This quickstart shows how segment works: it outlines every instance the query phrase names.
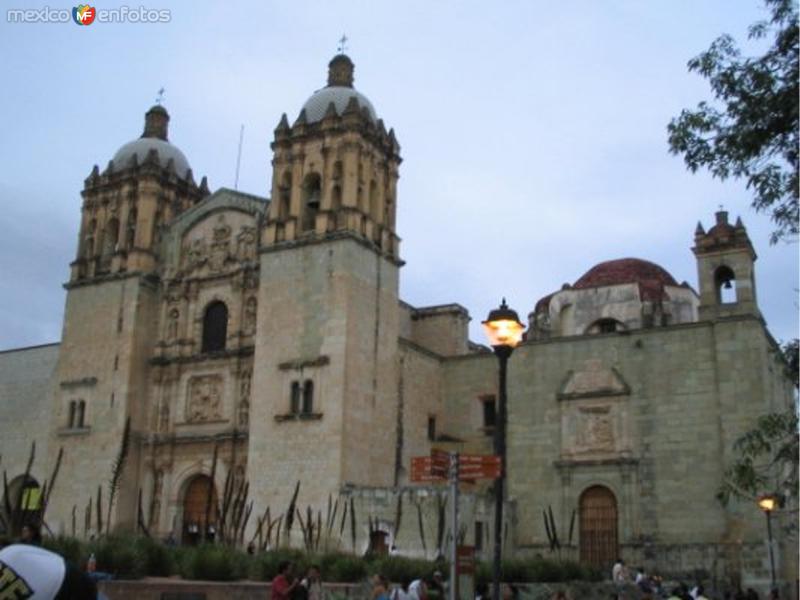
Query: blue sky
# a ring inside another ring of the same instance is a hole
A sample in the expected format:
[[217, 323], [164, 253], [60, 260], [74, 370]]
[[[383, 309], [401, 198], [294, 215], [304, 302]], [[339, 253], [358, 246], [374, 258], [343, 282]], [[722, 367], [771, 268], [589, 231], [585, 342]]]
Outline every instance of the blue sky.
[[674, 115], [710, 96], [706, 81], [686, 71], [686, 63], [725, 31], [744, 41], [748, 24], [767, 15], [756, 0], [574, 1], [564, 2], [364, 2], [141, 3], [150, 8], [169, 8], [172, 20], [164, 24], [11, 24], [0, 14], [3, 134], [0, 138], [0, 349], [59, 340], [68, 267], [75, 254], [83, 180], [97, 163], [103, 168], [120, 145], [140, 135], [144, 114], [161, 86], [166, 88], [164, 104], [171, 113], [170, 139], [186, 153], [197, 179], [206, 174], [212, 189], [233, 185], [240, 125], [245, 129], [239, 189], [267, 196], [271, 175], [269, 142], [283, 111], [294, 121], [305, 98], [325, 83], [327, 65], [343, 32], [350, 38], [348, 53], [356, 64], [356, 87], [370, 98], [381, 118], [396, 130], [404, 159], [398, 193], [398, 230], [402, 241], [401, 295], [414, 306], [461, 302], [473, 316], [473, 337], [482, 342], [477, 324], [504, 295], [523, 317], [540, 297], [577, 278], [598, 261], [630, 256], [651, 260], [696, 287], [696, 265], [690, 249], [698, 219], [708, 227], [719, 204], [743, 219], [759, 255], [756, 270], [760, 307], [776, 339], [795, 337], [798, 325], [798, 245], [769, 246], [770, 219], [749, 209], [750, 197], [742, 182], [717, 182], [704, 173], [692, 174], [667, 150], [666, 125]]

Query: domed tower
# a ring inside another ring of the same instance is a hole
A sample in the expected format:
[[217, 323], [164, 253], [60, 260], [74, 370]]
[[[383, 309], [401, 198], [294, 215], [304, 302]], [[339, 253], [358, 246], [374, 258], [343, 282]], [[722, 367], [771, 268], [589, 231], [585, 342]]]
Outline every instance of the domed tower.
[[335, 497], [344, 484], [392, 485], [393, 443], [397, 413], [397, 348], [399, 333], [399, 276], [398, 239], [395, 232], [396, 187], [400, 157], [394, 133], [386, 130], [369, 100], [353, 88], [353, 62], [342, 53], [329, 62], [328, 85], [307, 99], [292, 127], [284, 114], [275, 132], [271, 202], [262, 234], [258, 310], [252, 385], [259, 398], [251, 403], [247, 476], [257, 505], [286, 505], [299, 479], [303, 503], [321, 507], [331, 493]]
[[199, 186], [195, 183], [189, 163], [181, 150], [168, 141], [169, 114], [161, 105], [155, 105], [146, 113], [144, 129], [141, 137], [123, 145], [116, 153], [102, 174], [96, 165], [87, 179], [82, 194], [84, 198], [77, 256], [71, 267], [71, 282], [82, 282], [99, 277], [127, 272], [152, 272], [156, 269], [158, 229], [176, 215], [199, 201], [209, 193], [205, 177]]
[[271, 205], [268, 216], [264, 241], [266, 245], [321, 238], [346, 232], [372, 244], [391, 257], [398, 258], [398, 239], [395, 232], [396, 198], [398, 167], [401, 161], [398, 144], [393, 130], [387, 130], [369, 100], [353, 87], [354, 64], [348, 56], [340, 53], [330, 61], [327, 86], [315, 92], [304, 104], [294, 124], [290, 126], [285, 113], [275, 131]]
[[[70, 459], [62, 465], [60, 494], [53, 498], [53, 514], [68, 515], [77, 498], [86, 498], [87, 491], [106, 485], [128, 417], [135, 436], [146, 429], [146, 408], [148, 404], [148, 368], [155, 340], [159, 339], [158, 321], [160, 301], [157, 274], [159, 267], [159, 229], [176, 215], [200, 201], [208, 193], [205, 180], [197, 186], [185, 155], [168, 141], [168, 112], [161, 106], [153, 106], [146, 114], [143, 136], [120, 147], [102, 174], [96, 165], [85, 182], [77, 259], [73, 262], [67, 292], [61, 345], [54, 377], [51, 412], [54, 423], [52, 449], [63, 447]], [[134, 527], [139, 446], [132, 442], [110, 525]]]

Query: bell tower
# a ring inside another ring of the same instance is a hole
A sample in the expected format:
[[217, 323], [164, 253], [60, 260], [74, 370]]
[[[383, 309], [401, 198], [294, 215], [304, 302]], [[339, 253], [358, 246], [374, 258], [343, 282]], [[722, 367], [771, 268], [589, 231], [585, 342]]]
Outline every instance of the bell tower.
[[400, 149], [393, 130], [387, 131], [382, 120], [378, 119], [369, 100], [353, 88], [354, 66], [349, 57], [341, 53], [330, 60], [327, 86], [318, 91], [306, 103], [291, 127], [285, 113], [278, 124], [272, 145], [273, 157], [272, 200], [263, 239], [264, 245], [277, 245], [283, 242], [325, 238], [347, 232], [396, 259], [398, 255], [399, 240], [395, 232], [396, 196]]
[[715, 319], [721, 317], [745, 314], [760, 315], [756, 299], [754, 264], [757, 257], [745, 228], [739, 217], [733, 226], [728, 221], [728, 213], [720, 209], [716, 214], [716, 223], [706, 232], [701, 223], [697, 225], [693, 250], [697, 260], [700, 297], [699, 316], [701, 320]]
[[[52, 399], [54, 449], [63, 446], [70, 459], [61, 466], [60, 493], [53, 497], [53, 513], [68, 515], [79, 497], [83, 503], [88, 493], [106, 484], [128, 418], [135, 440], [146, 428], [149, 370], [154, 341], [158, 339], [159, 293], [158, 277], [160, 228], [174, 216], [201, 201], [208, 193], [205, 179], [197, 186], [185, 155], [168, 141], [169, 114], [160, 104], [147, 111], [142, 136], [121, 146], [102, 173], [96, 165], [85, 182], [77, 256], [71, 266], [58, 362], [55, 370]], [[109, 525], [133, 528], [139, 455], [139, 443], [132, 443]]]
[[367, 97], [353, 87], [354, 64], [348, 57], [341, 53], [330, 60], [327, 85], [309, 96], [291, 127], [285, 113], [275, 131], [271, 201], [261, 233], [258, 324], [252, 383], [259, 397], [251, 403], [248, 461], [248, 479], [257, 502], [263, 506], [284, 506], [296, 484], [300, 481], [300, 502], [319, 509], [346, 484], [391, 485], [394, 474], [384, 466], [393, 462], [397, 398], [397, 348], [399, 333], [399, 241], [395, 229], [399, 147], [393, 131], [387, 130]]

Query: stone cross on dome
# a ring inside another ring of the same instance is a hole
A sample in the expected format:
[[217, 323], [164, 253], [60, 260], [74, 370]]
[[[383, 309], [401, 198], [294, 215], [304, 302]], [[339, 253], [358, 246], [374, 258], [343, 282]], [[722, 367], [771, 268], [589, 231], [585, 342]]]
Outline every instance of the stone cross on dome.
[[156, 101], [155, 99], [156, 106], [157, 105], [161, 105], [163, 101], [165, 90], [163, 86], [158, 90]]
[[344, 54], [347, 49], [346, 43], [348, 39], [344, 33], [341, 39], [340, 37], [338, 48], [338, 53], [340, 54]]

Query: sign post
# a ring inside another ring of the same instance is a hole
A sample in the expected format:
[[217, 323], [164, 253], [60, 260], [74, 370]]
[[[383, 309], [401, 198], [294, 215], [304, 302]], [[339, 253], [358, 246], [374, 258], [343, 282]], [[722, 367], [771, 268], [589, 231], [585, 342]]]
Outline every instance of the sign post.
[[477, 479], [497, 479], [501, 473], [501, 460], [499, 456], [491, 455], [471, 455], [447, 452], [433, 448], [430, 456], [412, 457], [410, 479], [414, 483], [440, 483], [449, 482], [450, 486], [453, 536], [450, 573], [449, 600], [459, 600], [459, 580], [463, 575], [465, 582], [463, 591], [472, 597], [474, 593], [474, 547], [458, 547], [459, 515], [458, 510], [459, 482], [475, 483]]

